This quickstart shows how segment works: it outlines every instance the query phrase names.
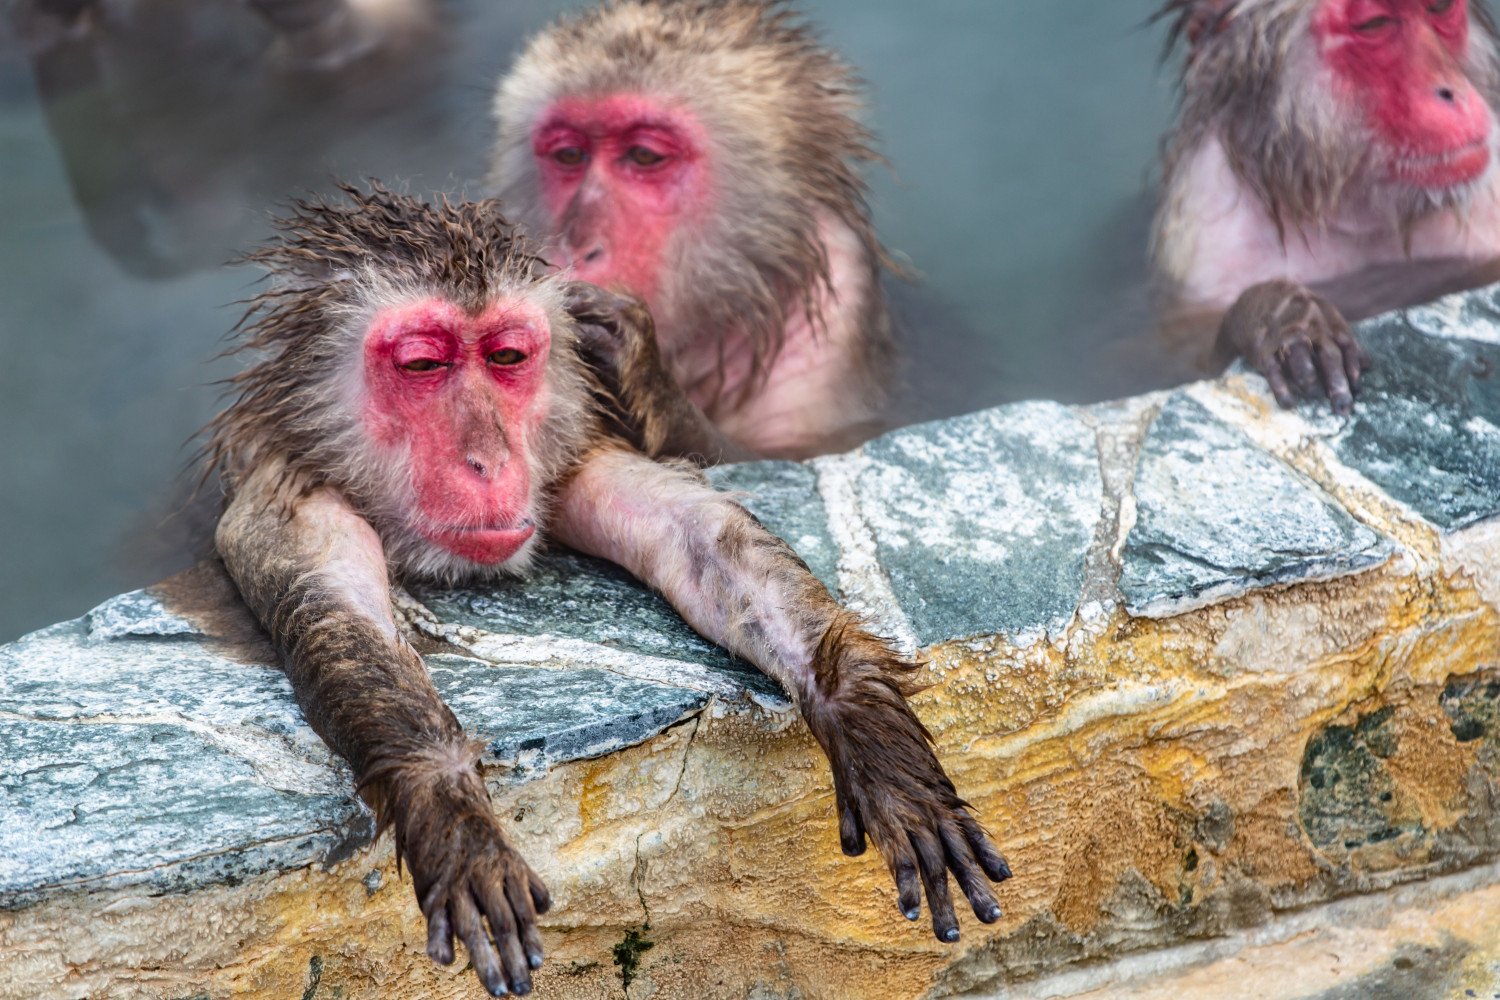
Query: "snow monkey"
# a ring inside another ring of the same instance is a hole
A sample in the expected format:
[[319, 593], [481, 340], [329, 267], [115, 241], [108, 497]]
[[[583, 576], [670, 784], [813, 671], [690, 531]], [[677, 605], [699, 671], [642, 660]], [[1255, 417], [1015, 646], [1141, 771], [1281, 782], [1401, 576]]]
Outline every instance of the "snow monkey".
[[646, 301], [656, 321], [660, 347], [624, 381], [631, 391], [653, 396], [653, 409], [674, 415], [666, 452], [710, 461], [757, 455], [796, 457], [853, 446], [878, 431], [896, 359], [880, 280], [885, 254], [873, 231], [860, 167], [875, 159], [871, 133], [860, 123], [862, 91], [850, 68], [779, 0], [611, 0], [585, 14], [564, 17], [533, 40], [500, 85], [494, 106], [500, 127], [493, 155], [493, 185], [535, 234], [548, 234], [548, 253], [580, 279], [633, 293]]
[[1496, 278], [1500, 231], [1494, 107], [1499, 79], [1494, 26], [1477, 0], [1170, 0], [1161, 15], [1174, 19], [1172, 38], [1188, 41], [1179, 119], [1165, 144], [1164, 194], [1156, 222], [1155, 259], [1172, 314], [1219, 316], [1219, 356], [1242, 355], [1265, 376], [1281, 405], [1292, 406], [1296, 396], [1328, 399], [1336, 411], [1347, 412], [1368, 359], [1345, 322]]
[[688, 465], [653, 462], [612, 432], [601, 412], [609, 392], [595, 384], [576, 347], [584, 325], [634, 323], [638, 307], [609, 315], [610, 297], [585, 293], [548, 267], [490, 201], [432, 206], [374, 187], [368, 194], [346, 187], [347, 200], [299, 203], [276, 242], [252, 255], [273, 274], [274, 285], [256, 300], [243, 342], [262, 359], [235, 379], [232, 402], [210, 427], [208, 454], [230, 493], [215, 539], [224, 564], [280, 654], [308, 723], [353, 767], [360, 792], [394, 836], [428, 925], [428, 954], [451, 963], [456, 934], [490, 993], [526, 993], [543, 954], [536, 918], [549, 907], [548, 890], [501, 831], [481, 777], [478, 746], [440, 699], [419, 656], [396, 629], [389, 590], [392, 578], [458, 582], [521, 573], [546, 537], [619, 564], [665, 596], [693, 627], [783, 683], [831, 764], [842, 849], [859, 855], [869, 835], [890, 869], [903, 915], [916, 919], [923, 885], [935, 934], [946, 942], [960, 937], [947, 879], [950, 871], [981, 921], [995, 921], [1001, 912], [991, 885], [1010, 871], [934, 756], [929, 734], [905, 701], [916, 667], [839, 606], [788, 547]]

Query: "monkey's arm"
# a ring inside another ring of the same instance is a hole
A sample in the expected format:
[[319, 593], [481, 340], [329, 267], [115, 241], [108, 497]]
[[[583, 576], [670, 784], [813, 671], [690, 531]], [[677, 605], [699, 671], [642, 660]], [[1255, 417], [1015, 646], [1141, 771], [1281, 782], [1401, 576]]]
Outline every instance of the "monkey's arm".
[[1335, 305], [1293, 280], [1271, 280], [1254, 285], [1242, 292], [1221, 321], [1216, 352], [1226, 359], [1239, 355], [1266, 378], [1278, 402], [1284, 407], [1294, 407], [1298, 394], [1307, 399], [1327, 398], [1336, 413], [1349, 413], [1362, 373], [1370, 365], [1370, 357], [1356, 339], [1347, 323]]
[[1001, 909], [985, 877], [998, 882], [1011, 874], [1004, 861], [956, 791], [933, 752], [929, 734], [903, 697], [916, 667], [862, 628], [854, 616], [840, 607], [789, 548], [739, 506], [682, 467], [665, 466], [623, 449], [603, 449], [588, 456], [562, 489], [553, 528], [556, 537], [575, 548], [616, 562], [662, 593], [695, 629], [755, 664], [791, 691], [832, 767], [842, 846], [850, 856], [862, 853], [867, 832], [883, 856], [898, 887], [900, 910], [911, 920], [919, 915], [920, 885], [924, 883], [935, 934], [944, 941], [958, 940], [958, 926], [947, 882], [950, 869], [981, 921], [996, 921]]
[[614, 395], [639, 446], [651, 457], [682, 457], [703, 465], [754, 459], [757, 455], [728, 437], [688, 397], [660, 359], [653, 318], [645, 304], [637, 298], [619, 295], [581, 281], [569, 285], [568, 308], [578, 322], [582, 351]]
[[393, 620], [384, 552], [376, 532], [336, 491], [320, 487], [301, 497], [278, 490], [275, 463], [264, 463], [242, 486], [217, 527], [216, 544], [231, 577], [280, 652], [304, 716], [321, 737], [353, 767], [359, 792], [375, 808], [381, 827], [393, 827], [398, 855], [411, 871], [419, 904], [428, 922], [428, 955], [445, 965], [453, 961], [453, 933], [464, 941], [479, 978], [493, 995], [529, 990], [530, 971], [541, 963], [542, 947], [535, 917], [550, 905], [544, 885], [503, 837], [477, 766], [478, 749], [440, 698], [418, 654], [400, 636]]

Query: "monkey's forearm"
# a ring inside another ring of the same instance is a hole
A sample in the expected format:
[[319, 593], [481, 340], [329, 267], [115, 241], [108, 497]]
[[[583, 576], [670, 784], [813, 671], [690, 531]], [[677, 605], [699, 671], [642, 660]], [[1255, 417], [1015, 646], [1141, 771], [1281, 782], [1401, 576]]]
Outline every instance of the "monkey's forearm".
[[[329, 745], [349, 761], [361, 783], [385, 781], [394, 761], [442, 756], [474, 758], [467, 737], [432, 685], [419, 656], [398, 635], [390, 607], [389, 582], [380, 541], [371, 527], [335, 492], [323, 488], [283, 505], [265, 485], [270, 479], [264, 475], [242, 488], [220, 522], [215, 541], [231, 577], [282, 655], [295, 694], [307, 720]], [[378, 799], [383, 789], [371, 787], [366, 790]]]
[[987, 882], [1010, 876], [1005, 862], [966, 807], [932, 751], [930, 737], [904, 697], [916, 666], [863, 629], [854, 616], [842, 610], [796, 555], [745, 511], [690, 472], [659, 465], [619, 450], [598, 452], [586, 460], [562, 491], [556, 525], [559, 537], [570, 545], [617, 562], [663, 593], [696, 630], [744, 657], [778, 680], [793, 694], [832, 768], [842, 844], [849, 855], [863, 852], [866, 834], [876, 843], [898, 888], [900, 910], [911, 920], [918, 916], [921, 886], [925, 885], [935, 934], [944, 941], [957, 941], [959, 933], [947, 881], [950, 868], [978, 917], [987, 923], [999, 919], [1000, 907]]

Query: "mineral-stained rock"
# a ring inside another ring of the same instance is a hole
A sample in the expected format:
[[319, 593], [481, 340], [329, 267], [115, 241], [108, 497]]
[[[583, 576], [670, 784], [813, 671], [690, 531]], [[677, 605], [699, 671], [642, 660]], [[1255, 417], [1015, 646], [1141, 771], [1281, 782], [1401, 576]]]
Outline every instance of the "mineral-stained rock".
[[921, 644], [969, 636], [1043, 629], [1056, 634], [1066, 626], [1078, 605], [1083, 583], [1083, 565], [1101, 512], [1102, 490], [1094, 433], [1074, 411], [1054, 403], [1025, 403], [898, 431], [866, 446], [858, 477], [859, 503], [874, 535], [878, 557], [899, 603]]
[[[876, 854], [841, 855], [826, 762], [778, 687], [692, 634], [660, 600], [606, 564], [555, 552], [530, 582], [392, 593], [399, 618], [464, 725], [487, 743], [486, 777], [507, 830], [554, 892], [537, 995], [560, 998], [1173, 997], [1267, 996], [1281, 1000], [1453, 996], [1494, 986], [1500, 922], [1500, 550], [1485, 429], [1494, 399], [1477, 363], [1490, 355], [1492, 294], [1481, 303], [1447, 302], [1407, 320], [1444, 336], [1427, 342], [1396, 328], [1369, 337], [1381, 375], [1350, 423], [1272, 411], [1242, 381], [1088, 411], [1031, 403], [895, 433], [843, 457], [715, 470], [847, 600], [922, 648], [932, 684], [913, 700], [956, 784], [1006, 852], [1017, 876], [998, 890], [1006, 914], [990, 928], [966, 918], [953, 947], [898, 917], [891, 880]], [[302, 722], [282, 674], [245, 647], [220, 642], [205, 608], [179, 606], [173, 588], [130, 594], [0, 650], [0, 998], [406, 1000], [479, 995], [471, 972], [432, 965], [410, 885], [354, 796], [348, 774]]]
[[1426, 336], [1414, 331], [1397, 314], [1361, 325], [1362, 340], [1378, 359], [1361, 384], [1358, 407], [1329, 442], [1340, 460], [1440, 528], [1452, 531], [1500, 514], [1500, 343]]
[[1120, 586], [1132, 614], [1159, 617], [1277, 583], [1329, 578], [1368, 568], [1390, 557], [1393, 547], [1334, 503], [1323, 491], [1274, 458], [1255, 448], [1243, 433], [1220, 422], [1189, 397], [1179, 392], [1169, 399], [1156, 418], [1142, 446], [1134, 481], [1136, 520], [1123, 549]]

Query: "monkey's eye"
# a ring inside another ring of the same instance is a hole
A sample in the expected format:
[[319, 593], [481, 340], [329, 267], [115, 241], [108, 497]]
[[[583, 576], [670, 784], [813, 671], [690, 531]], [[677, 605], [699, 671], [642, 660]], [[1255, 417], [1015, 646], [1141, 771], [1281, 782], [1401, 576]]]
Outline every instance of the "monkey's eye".
[[586, 159], [586, 152], [581, 147], [565, 147], [557, 150], [552, 154], [552, 158], [561, 165], [569, 167], [581, 165]]
[[429, 358], [418, 358], [398, 365], [401, 370], [412, 373], [425, 373], [448, 367], [445, 363]]
[[1353, 25], [1354, 30], [1362, 34], [1375, 34], [1394, 24], [1394, 18], [1382, 15], [1374, 17]]
[[661, 163], [667, 158], [645, 146], [636, 145], [629, 148], [626, 153], [626, 157], [635, 164], [642, 167], [652, 167]]
[[513, 366], [524, 362], [527, 358], [527, 354], [515, 349], [502, 349], [490, 353], [486, 359], [489, 364], [500, 366]]
[[1436, 0], [1428, 5], [1429, 12], [1435, 15], [1441, 15], [1446, 13], [1454, 6], [1455, 0]]

